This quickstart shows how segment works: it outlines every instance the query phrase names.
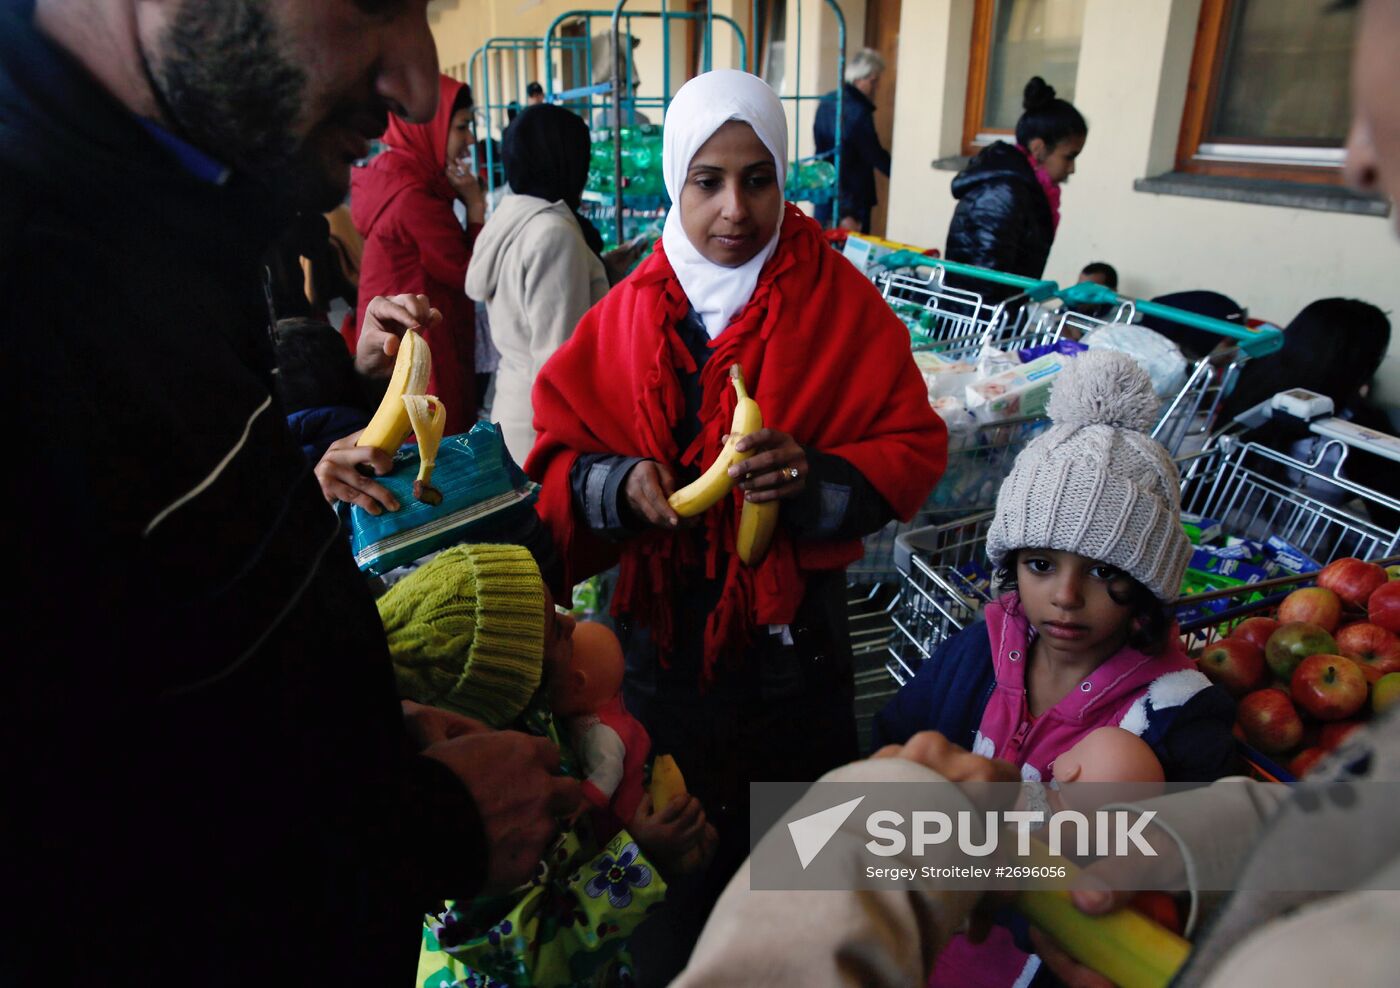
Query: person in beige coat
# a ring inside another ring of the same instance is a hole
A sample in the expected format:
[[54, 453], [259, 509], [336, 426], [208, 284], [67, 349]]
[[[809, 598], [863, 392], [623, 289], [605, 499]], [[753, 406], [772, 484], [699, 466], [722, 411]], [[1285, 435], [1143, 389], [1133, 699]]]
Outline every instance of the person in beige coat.
[[587, 125], [576, 113], [548, 104], [525, 108], [503, 135], [502, 155], [511, 192], [502, 199], [478, 236], [466, 277], [466, 294], [487, 306], [493, 342], [500, 354], [491, 418], [500, 426], [507, 448], [517, 463], [523, 463], [535, 440], [530, 390], [541, 367], [569, 337], [585, 312], [605, 294], [610, 284], [603, 264], [586, 239], [576, 212], [587, 176], [590, 142]]
[[[1145, 834], [1158, 852], [1150, 873], [1119, 872], [1110, 886], [1125, 889], [1137, 877], [1145, 888], [1186, 888], [1191, 896], [1186, 932], [1194, 947], [1172, 988], [1394, 984], [1400, 953], [1400, 829], [1395, 826], [1400, 765], [1400, 714], [1394, 713], [1354, 735], [1295, 788], [1233, 776], [1201, 789], [1131, 804], [1131, 808], [1157, 812]], [[974, 891], [800, 891], [752, 890], [748, 861], [721, 897], [682, 976], [672, 988], [751, 984], [881, 988], [924, 984], [940, 949], [966, 925], [980, 896]], [[824, 780], [844, 783], [1017, 781], [1014, 766], [970, 754], [933, 732], [924, 732], [901, 747], [830, 772]], [[853, 876], [870, 863], [916, 868], [947, 863], [930, 853], [875, 859], [867, 851], [863, 814], [851, 816], [820, 853], [848, 858]], [[1032, 939], [1043, 962], [1070, 988], [1112, 988], [1110, 981], [1071, 960], [1055, 942], [1032, 930]], [[1084, 912], [1101, 913], [1120, 907], [1132, 896], [1089, 881], [1072, 898]], [[788, 840], [785, 830], [774, 828], [754, 853], [779, 853], [763, 843]], [[945, 812], [985, 810], [966, 798], [960, 805], [938, 805]]]

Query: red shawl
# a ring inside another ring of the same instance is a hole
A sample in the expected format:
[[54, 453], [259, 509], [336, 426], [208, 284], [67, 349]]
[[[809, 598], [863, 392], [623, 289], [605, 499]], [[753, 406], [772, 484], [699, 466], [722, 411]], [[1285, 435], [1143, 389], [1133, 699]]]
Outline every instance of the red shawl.
[[543, 486], [538, 508], [565, 561], [565, 588], [621, 560], [613, 610], [649, 625], [662, 656], [670, 650], [672, 590], [678, 569], [703, 564], [707, 578], [723, 578], [722, 598], [706, 624], [704, 666], [708, 680], [719, 657], [742, 650], [756, 626], [790, 624], [805, 593], [805, 571], [842, 569], [862, 556], [861, 541], [794, 541], [780, 524], [772, 548], [759, 568], [745, 567], [733, 553], [741, 492], [705, 513], [705, 547], [690, 531], [650, 531], [619, 546], [598, 538], [575, 518], [569, 472], [580, 452], [638, 456], [699, 469], [717, 457], [736, 402], [727, 369], [737, 360], [767, 425], [791, 434], [799, 443], [848, 460], [874, 486], [901, 519], [910, 519], [938, 480], [946, 463], [946, 430], [929, 405], [925, 384], [911, 357], [908, 332], [868, 280], [824, 243], [817, 224], [789, 204], [778, 248], [760, 275], [754, 295], [715, 341], [701, 376], [701, 433], [689, 449], [678, 449], [672, 430], [685, 411], [678, 371], [693, 372], [696, 367], [675, 329], [690, 307], [659, 242], [653, 255], [585, 315], [571, 339], [544, 365], [533, 390], [534, 424], [539, 436], [524, 469]]

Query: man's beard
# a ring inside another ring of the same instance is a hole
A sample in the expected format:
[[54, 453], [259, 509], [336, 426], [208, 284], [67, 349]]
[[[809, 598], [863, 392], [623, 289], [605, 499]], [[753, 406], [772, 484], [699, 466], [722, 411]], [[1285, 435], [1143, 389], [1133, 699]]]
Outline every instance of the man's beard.
[[345, 176], [333, 177], [308, 142], [298, 141], [294, 130], [306, 96], [307, 76], [278, 45], [277, 29], [264, 0], [189, 0], [181, 4], [159, 43], [158, 58], [151, 71], [166, 109], [187, 139], [207, 153], [263, 184], [280, 202], [296, 207], [330, 209], [344, 196]]

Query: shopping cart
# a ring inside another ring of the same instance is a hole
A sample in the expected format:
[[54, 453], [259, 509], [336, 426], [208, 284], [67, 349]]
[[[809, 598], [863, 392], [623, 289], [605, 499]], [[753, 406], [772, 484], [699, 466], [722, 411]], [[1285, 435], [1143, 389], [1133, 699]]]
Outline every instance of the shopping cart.
[[977, 426], [970, 435], [962, 437], [963, 445], [949, 451], [944, 474], [915, 517], [908, 523], [893, 521], [864, 540], [864, 557], [847, 569], [849, 582], [865, 584], [884, 582], [895, 577], [898, 571], [895, 564], [896, 544], [900, 535], [929, 525], [940, 519], [965, 516], [968, 512], [994, 505], [998, 489], [1010, 471], [1016, 457], [1029, 441], [1049, 427], [1049, 418], [1040, 416], [1019, 418]]
[[[1055, 320], [1038, 318], [1036, 303], [1052, 298], [1059, 286], [1054, 282], [1020, 277], [907, 251], [897, 251], [880, 258], [874, 263], [882, 268], [873, 280], [895, 313], [908, 325], [915, 350], [933, 350], [950, 359], [974, 359], [986, 344], [1006, 351], [1056, 342], [1060, 328]], [[947, 274], [956, 276], [950, 285]]]
[[1139, 313], [1187, 328], [1207, 331], [1229, 342], [1189, 367], [1184, 384], [1165, 400], [1152, 434], [1173, 456], [1198, 451], [1214, 427], [1220, 403], [1233, 389], [1242, 368], [1248, 361], [1280, 350], [1283, 340], [1281, 331], [1271, 326], [1247, 327], [1160, 304], [1121, 296], [1102, 285], [1085, 282], [1054, 293], [1062, 305], [1055, 314], [1042, 306], [1040, 320], [1059, 323], [1055, 337], [1066, 336], [1076, 339], [1108, 326], [1134, 323]]
[[[887, 269], [875, 277], [883, 295], [910, 328], [913, 349], [931, 349], [950, 359], [974, 360], [987, 345], [1006, 352], [1056, 343], [1069, 328], [1082, 333], [1109, 325], [1130, 323], [1139, 312], [1221, 336], [1236, 343], [1192, 366], [1182, 387], [1165, 400], [1152, 433], [1174, 457], [1190, 451], [1187, 440], [1202, 440], [1216, 415], [1221, 397], [1229, 391], [1246, 360], [1279, 349], [1282, 334], [1271, 326], [1255, 330], [1159, 304], [1130, 299], [1088, 282], [1062, 291], [1054, 282], [1038, 281], [906, 252], [894, 252], [876, 261]], [[908, 523], [892, 522], [865, 539], [865, 556], [847, 572], [853, 583], [878, 583], [895, 577], [894, 552], [898, 536], [939, 520], [968, 515], [994, 506], [996, 493], [1022, 447], [1049, 425], [1044, 416], [978, 424], [969, 435], [954, 436], [945, 473], [914, 520]], [[958, 288], [945, 284], [946, 273], [957, 277]]]
[[[1355, 441], [1337, 434], [1333, 419], [1311, 424], [1312, 431], [1328, 439], [1309, 463], [1228, 434], [1217, 437], [1204, 452], [1178, 460], [1182, 476], [1183, 510], [1220, 522], [1223, 531], [1242, 538], [1262, 541], [1273, 535], [1322, 565], [1345, 556], [1373, 559], [1400, 555], [1400, 529], [1394, 527], [1400, 514], [1400, 500], [1394, 494], [1365, 488], [1341, 476], [1346, 456]], [[905, 683], [943, 640], [975, 620], [992, 593], [984, 572], [980, 571], [993, 511], [985, 511], [899, 535], [893, 559], [903, 581], [893, 613], [894, 627], [886, 668], [897, 683]], [[1177, 603], [1184, 633], [1193, 633], [1202, 608], [1201, 598], [1187, 598]], [[1382, 444], [1372, 444], [1370, 451], [1400, 463], [1400, 453]], [[1257, 583], [1239, 590], [1251, 603], [1266, 586]], [[1219, 622], [1225, 618], [1216, 612], [1204, 617]]]
[[[951, 360], [974, 360], [988, 346], [1005, 351], [1055, 343], [1060, 333], [1059, 321], [1039, 316], [1038, 303], [1053, 298], [1058, 286], [1055, 282], [1027, 278], [953, 262], [910, 251], [895, 251], [872, 262], [881, 269], [873, 280], [895, 313], [908, 325], [914, 351], [933, 351]], [[864, 557], [847, 569], [848, 580], [861, 584], [882, 583], [896, 576], [892, 557], [898, 535], [929, 524], [935, 519], [962, 514], [994, 503], [997, 490], [1023, 445], [1049, 425], [1044, 417], [1022, 417], [978, 426], [956, 437], [944, 475], [916, 517], [907, 523], [892, 522], [866, 538]], [[949, 284], [947, 275], [953, 275], [957, 284]]]

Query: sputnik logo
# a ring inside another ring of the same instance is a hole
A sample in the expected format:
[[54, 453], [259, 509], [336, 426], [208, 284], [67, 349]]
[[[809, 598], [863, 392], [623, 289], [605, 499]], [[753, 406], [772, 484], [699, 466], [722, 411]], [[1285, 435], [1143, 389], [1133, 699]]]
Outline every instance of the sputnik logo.
[[861, 796], [805, 817], [789, 822], [787, 826], [803, 869], [818, 855], [865, 797]]

